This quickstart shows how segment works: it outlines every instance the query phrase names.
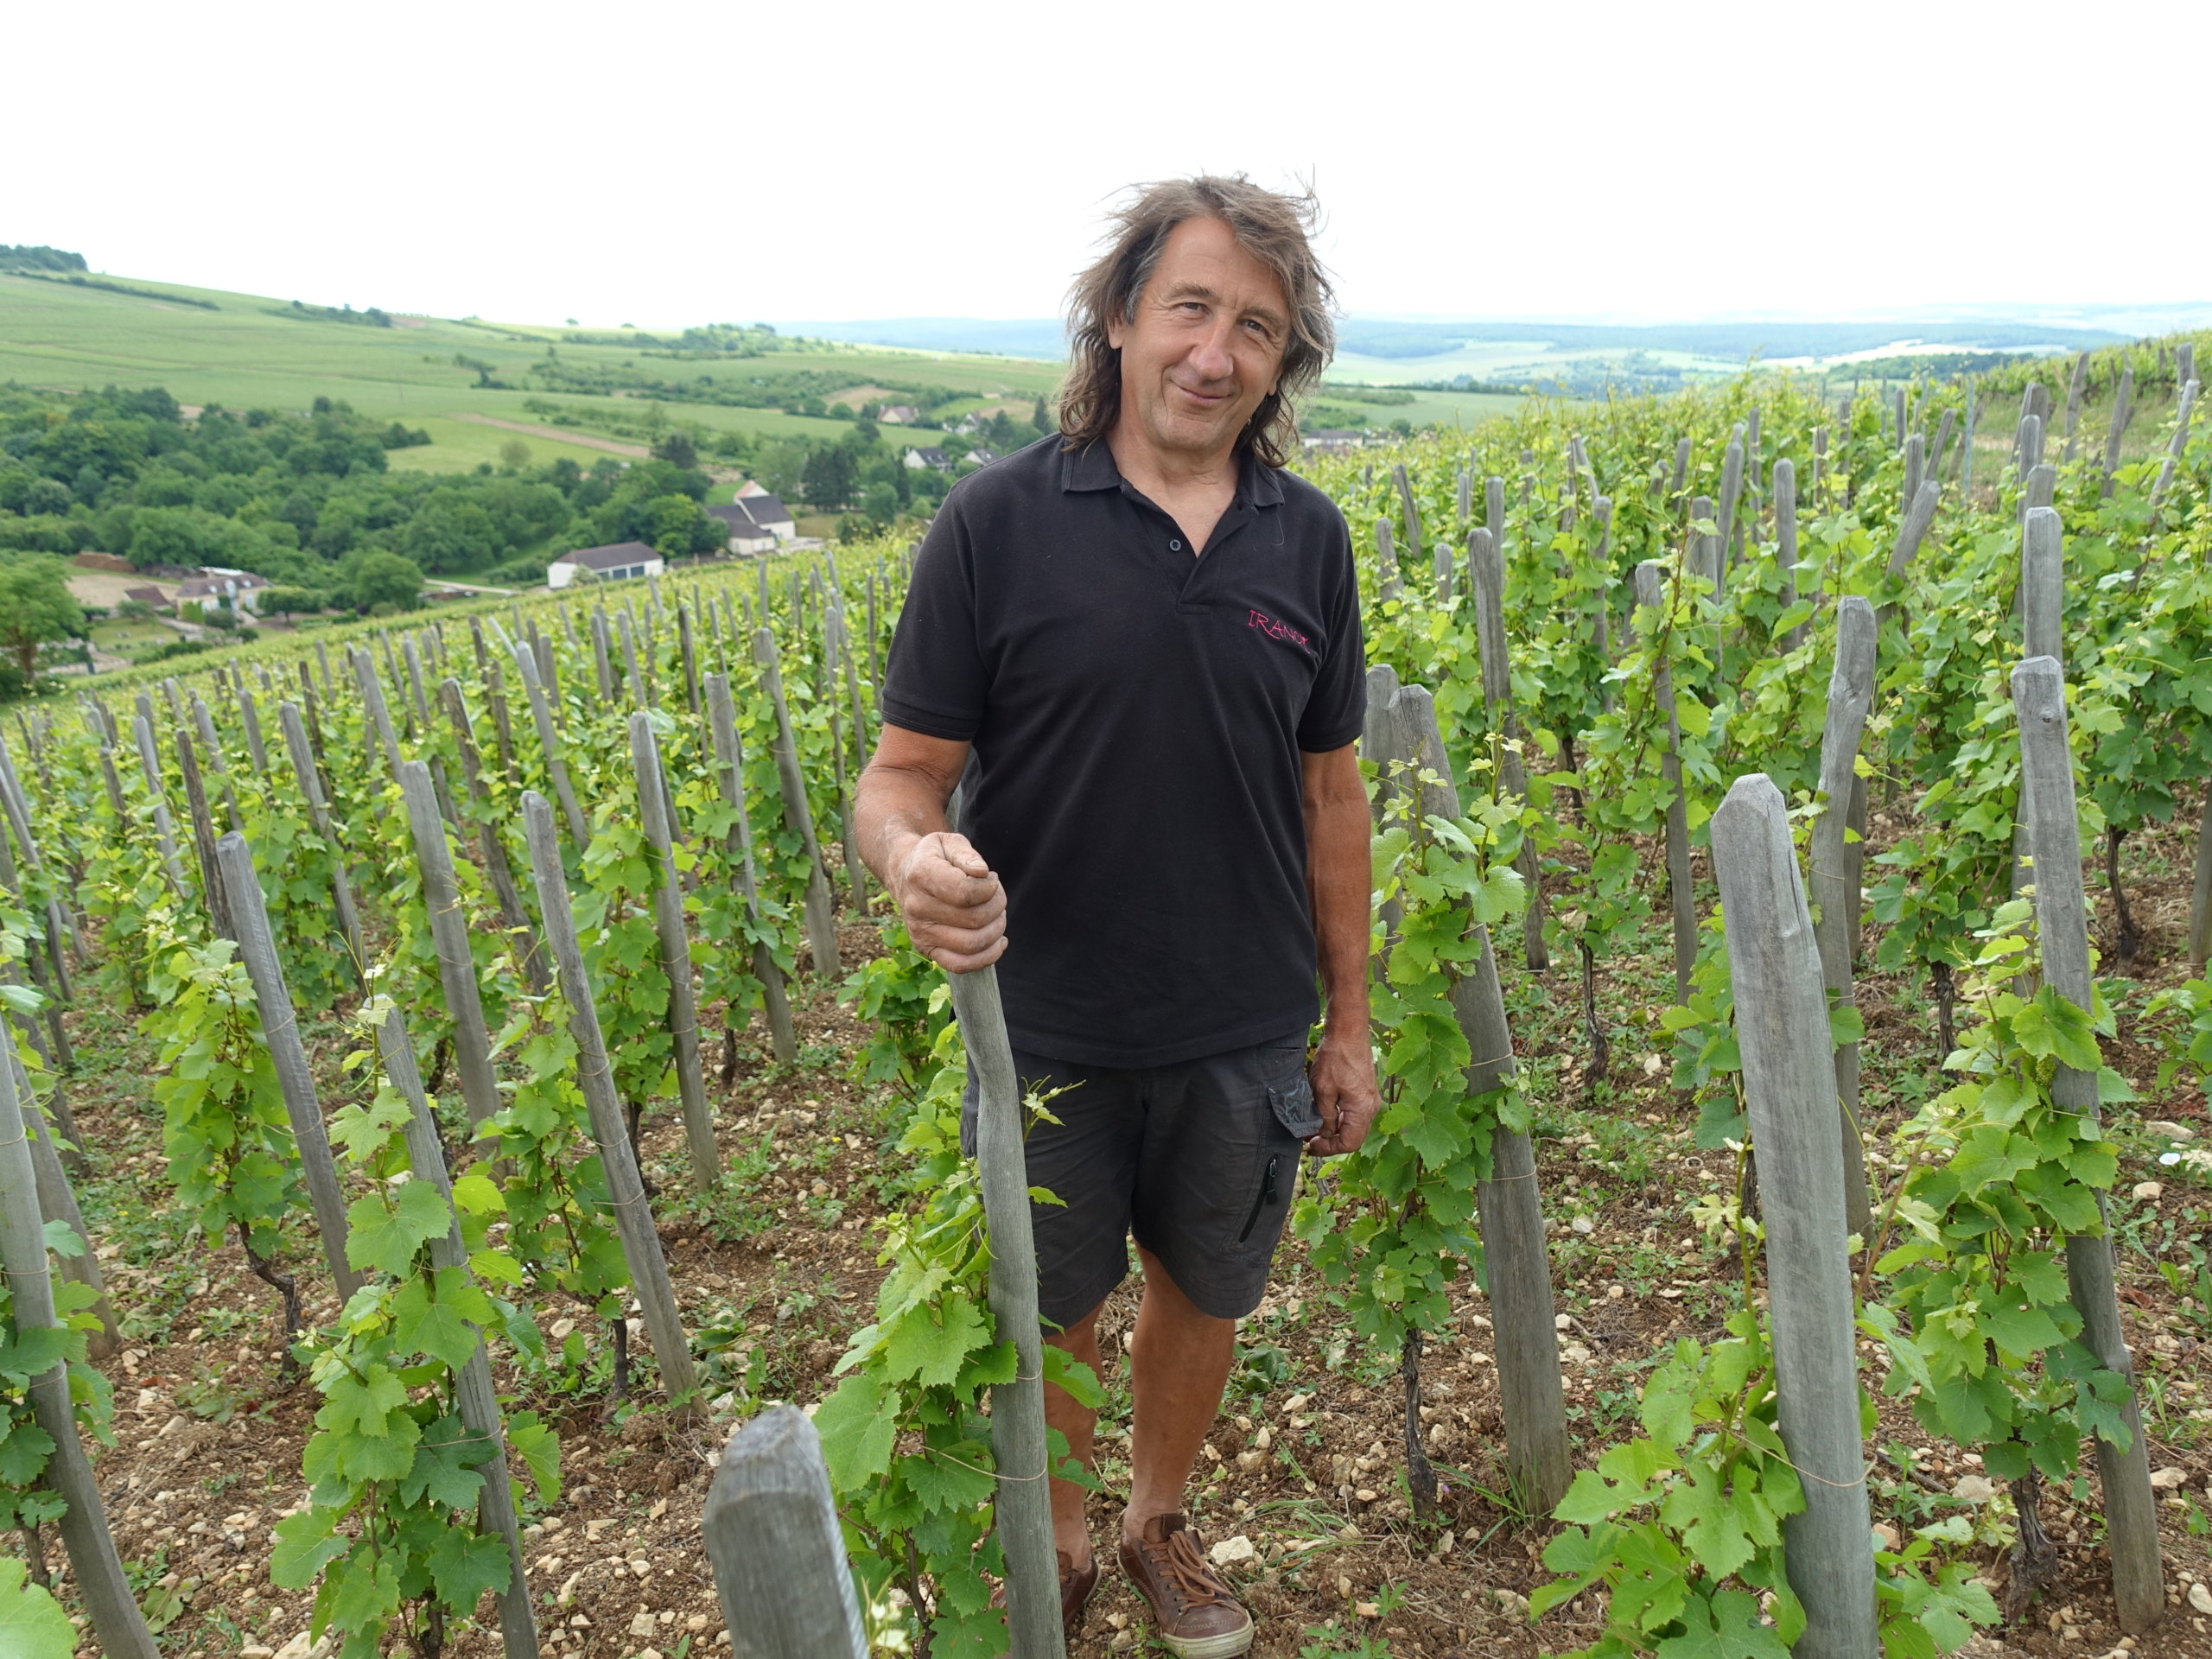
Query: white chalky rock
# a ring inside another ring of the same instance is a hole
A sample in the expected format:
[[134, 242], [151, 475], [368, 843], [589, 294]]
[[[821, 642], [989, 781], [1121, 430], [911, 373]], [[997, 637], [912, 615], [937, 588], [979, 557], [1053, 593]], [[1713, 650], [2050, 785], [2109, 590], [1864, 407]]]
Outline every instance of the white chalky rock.
[[2175, 1491], [2186, 1484], [2188, 1478], [2187, 1471], [2180, 1466], [2168, 1466], [2154, 1471], [2149, 1477], [2151, 1485], [2157, 1491]]
[[1254, 1560], [1257, 1555], [1256, 1548], [1247, 1535], [1238, 1535], [1221, 1541], [1213, 1545], [1210, 1553], [1213, 1563], [1219, 1567]]
[[1998, 1490], [1994, 1484], [1982, 1475], [1969, 1474], [1960, 1477], [1952, 1490], [1952, 1496], [1964, 1502], [1986, 1504], [1996, 1497]]

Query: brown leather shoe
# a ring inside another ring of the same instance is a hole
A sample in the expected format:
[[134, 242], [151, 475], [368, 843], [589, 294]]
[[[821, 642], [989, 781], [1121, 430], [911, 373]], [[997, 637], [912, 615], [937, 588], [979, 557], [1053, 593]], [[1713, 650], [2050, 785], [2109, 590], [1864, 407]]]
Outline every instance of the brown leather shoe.
[[1067, 1551], [1057, 1551], [1064, 1636], [1071, 1639], [1079, 1630], [1088, 1599], [1099, 1580], [1099, 1565], [1095, 1552], [1083, 1569], [1077, 1570]]
[[1210, 1566], [1201, 1541], [1180, 1513], [1152, 1517], [1138, 1542], [1121, 1541], [1118, 1558], [1124, 1573], [1148, 1605], [1161, 1643], [1179, 1659], [1229, 1659], [1247, 1653], [1254, 1638], [1255, 1623]]

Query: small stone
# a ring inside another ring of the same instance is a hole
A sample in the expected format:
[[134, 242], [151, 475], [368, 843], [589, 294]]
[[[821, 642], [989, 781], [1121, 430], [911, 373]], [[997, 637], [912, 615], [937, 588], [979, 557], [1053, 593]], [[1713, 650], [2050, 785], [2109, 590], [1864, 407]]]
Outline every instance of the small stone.
[[1128, 1623], [1128, 1615], [1122, 1612], [1116, 1612], [1107, 1615], [1107, 1622], [1110, 1628], [1117, 1631], [1126, 1629]]
[[2155, 1202], [2163, 1196], [2163, 1184], [2154, 1180], [2145, 1180], [2134, 1185], [2132, 1190], [2132, 1196], [2135, 1200]]
[[1561, 1332], [1569, 1332], [1573, 1327], [1573, 1319], [1570, 1314], [1560, 1313], [1555, 1316], [1554, 1321], [1555, 1330]]
[[2167, 1466], [2154, 1471], [2149, 1477], [2150, 1484], [2156, 1491], [2175, 1491], [2186, 1484], [2188, 1478], [2187, 1471], [2180, 1466]]
[[1578, 1235], [1586, 1236], [1593, 1234], [1595, 1230], [1595, 1224], [1592, 1217], [1586, 1215], [1579, 1215], [1573, 1217], [1570, 1222], [1571, 1230]]
[[2190, 1606], [2200, 1614], [2212, 1614], [2212, 1588], [2202, 1581], [2191, 1584], [2187, 1598]]
[[685, 1621], [686, 1630], [695, 1633], [705, 1630], [709, 1622], [707, 1615], [696, 1613], [688, 1617]]
[[1960, 1477], [1952, 1489], [1952, 1496], [1964, 1502], [1974, 1503], [1986, 1503], [1997, 1496], [1998, 1489], [1993, 1482], [1980, 1475], [1969, 1474]]
[[1355, 1605], [1356, 1614], [1362, 1618], [1371, 1619], [1379, 1618], [1381, 1610], [1378, 1604], [1374, 1602], [1359, 1602]]
[[1352, 1582], [1348, 1575], [1339, 1575], [1336, 1583], [1339, 1596], [1349, 1600], [1353, 1593]]
[[266, 1646], [257, 1644], [249, 1644], [240, 1648], [238, 1659], [274, 1659], [275, 1650]]
[[652, 1611], [639, 1611], [631, 1620], [628, 1633], [633, 1637], [646, 1637], [655, 1633], [658, 1623], [656, 1617]]
[[1878, 1523], [1872, 1528], [1872, 1535], [1877, 1546], [1883, 1550], [1894, 1553], [1900, 1548], [1900, 1536], [1897, 1529], [1889, 1523]]
[[1251, 1561], [1256, 1558], [1257, 1550], [1248, 1535], [1237, 1535], [1214, 1543], [1210, 1553], [1211, 1560], [1216, 1567], [1225, 1567]]
[[2185, 1141], [2195, 1138], [2196, 1131], [2189, 1126], [2170, 1120], [2148, 1120], [2143, 1126], [2147, 1132], [2170, 1140]]
[[1371, 1489], [1361, 1488], [1357, 1490], [1355, 1496], [1359, 1503], [1367, 1503], [1374, 1502], [1377, 1497], [1377, 1492]]

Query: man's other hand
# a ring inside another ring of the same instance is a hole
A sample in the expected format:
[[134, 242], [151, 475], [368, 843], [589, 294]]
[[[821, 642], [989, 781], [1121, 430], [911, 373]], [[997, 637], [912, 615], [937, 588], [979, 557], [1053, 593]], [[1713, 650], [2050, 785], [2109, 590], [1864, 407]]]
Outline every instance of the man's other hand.
[[1307, 1156], [1324, 1157], [1353, 1152], [1363, 1142], [1381, 1107], [1371, 1047], [1364, 1030], [1350, 1034], [1325, 1033], [1309, 1068], [1310, 1081], [1323, 1122], [1321, 1131], [1306, 1142]]
[[889, 884], [915, 948], [950, 972], [967, 972], [995, 963], [1005, 950], [1006, 895], [998, 878], [964, 836], [945, 830], [916, 837], [893, 861]]

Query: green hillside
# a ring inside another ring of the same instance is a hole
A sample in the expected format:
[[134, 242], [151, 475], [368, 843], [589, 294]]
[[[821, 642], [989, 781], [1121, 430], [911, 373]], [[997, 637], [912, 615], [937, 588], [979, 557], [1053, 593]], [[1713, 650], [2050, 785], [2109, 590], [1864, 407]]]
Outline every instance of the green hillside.
[[[688, 428], [709, 454], [724, 434], [743, 443], [792, 437], [835, 442], [851, 429], [826, 413], [830, 405], [940, 399], [931, 412], [943, 420], [1002, 404], [1028, 405], [1058, 382], [1058, 365], [1020, 359], [761, 340], [739, 331], [695, 331], [684, 336], [536, 327], [427, 318], [338, 312], [259, 296], [124, 278], [68, 278], [0, 272], [0, 380], [45, 390], [164, 386], [183, 404], [303, 411], [325, 397], [378, 420], [397, 419], [430, 433], [432, 444], [394, 452], [394, 465], [429, 470], [470, 470], [519, 436], [539, 466], [563, 455], [588, 467], [607, 449], [563, 440], [564, 429], [640, 448], [668, 427]], [[760, 398], [760, 407], [696, 400], [700, 391]], [[733, 339], [738, 349], [696, 349], [703, 341]]]

